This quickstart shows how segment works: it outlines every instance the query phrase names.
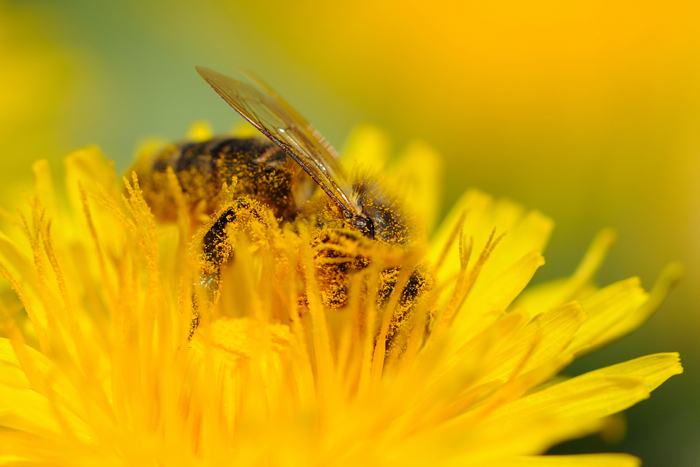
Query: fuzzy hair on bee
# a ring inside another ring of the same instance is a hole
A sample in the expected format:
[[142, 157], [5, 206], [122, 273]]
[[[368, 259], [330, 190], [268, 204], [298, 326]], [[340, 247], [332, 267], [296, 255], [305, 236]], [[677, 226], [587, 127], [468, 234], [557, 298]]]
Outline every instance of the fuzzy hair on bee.
[[374, 225], [374, 238], [393, 245], [399, 245], [405, 248], [409, 248], [415, 240], [414, 220], [409, 211], [401, 201], [394, 195], [390, 194], [384, 186], [379, 182], [377, 177], [364, 174], [356, 177], [353, 187], [358, 204], [365, 215], [371, 219]]
[[172, 170], [176, 176], [185, 199], [185, 203], [189, 205], [193, 216], [210, 215], [220, 206], [223, 183], [230, 183], [234, 176], [237, 180], [234, 194], [239, 196], [248, 195], [259, 200], [271, 208], [275, 216], [287, 221], [293, 220], [316, 188], [313, 182], [286, 154], [283, 150], [268, 140], [256, 137], [245, 138], [219, 137], [200, 142], [189, 142], [168, 145], [156, 152], [144, 154], [131, 169], [137, 174], [146, 200], [158, 220], [173, 221], [176, 217], [175, 201], [168, 187], [167, 171]]

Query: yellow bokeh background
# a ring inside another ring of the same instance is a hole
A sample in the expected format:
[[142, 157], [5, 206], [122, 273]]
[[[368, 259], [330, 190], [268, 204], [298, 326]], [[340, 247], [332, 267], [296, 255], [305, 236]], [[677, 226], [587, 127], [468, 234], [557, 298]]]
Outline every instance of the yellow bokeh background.
[[338, 147], [357, 123], [380, 124], [392, 137], [397, 151], [416, 138], [427, 142], [445, 156], [445, 207], [471, 185], [507, 197], [551, 215], [558, 224], [536, 282], [570, 273], [595, 233], [608, 225], [617, 229], [621, 238], [599, 276], [602, 284], [638, 274], [648, 289], [666, 263], [678, 259], [686, 265], [687, 276], [651, 320], [634, 335], [572, 366], [570, 374], [654, 352], [680, 351], [687, 372], [659, 388], [650, 399], [628, 411], [627, 439], [612, 446], [597, 438], [569, 443], [555, 452], [624, 451], [641, 456], [647, 466], [700, 466], [700, 421], [699, 370], [700, 232], [700, 2], [574, 2], [372, 1], [343, 2], [163, 1], [92, 2], [87, 0], [0, 1], [0, 141], [4, 152], [0, 164], [3, 183], [18, 187], [34, 159], [49, 156], [58, 170], [60, 156], [71, 149], [95, 142], [124, 171], [137, 145], [147, 137], [182, 138], [189, 123], [207, 118], [221, 132], [239, 121], [194, 72], [193, 65], [205, 65], [227, 74], [250, 70], [265, 78]]

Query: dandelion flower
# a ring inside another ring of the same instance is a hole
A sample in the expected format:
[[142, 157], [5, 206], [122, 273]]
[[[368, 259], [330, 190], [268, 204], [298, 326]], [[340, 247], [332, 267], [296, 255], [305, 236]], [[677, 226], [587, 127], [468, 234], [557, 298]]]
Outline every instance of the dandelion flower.
[[[0, 461], [12, 465], [295, 465], [638, 466], [638, 459], [624, 454], [542, 456], [554, 444], [601, 430], [609, 417], [648, 397], [667, 378], [682, 371], [676, 353], [650, 355], [568, 379], [556, 375], [574, 358], [599, 347], [637, 327], [664, 296], [678, 269], [669, 269], [649, 295], [634, 278], [597, 289], [592, 279], [614, 237], [608, 230], [597, 236], [578, 269], [569, 278], [525, 288], [539, 266], [553, 223], [542, 214], [477, 191], [467, 191], [437, 229], [423, 257], [405, 259], [426, 264], [435, 282], [392, 338], [388, 330], [396, 298], [381, 308], [373, 298], [382, 268], [373, 264], [351, 278], [347, 303], [342, 309], [325, 308], [308, 231], [262, 226], [236, 237], [236, 256], [223, 273], [218, 301], [207, 301], [196, 285], [201, 270], [189, 251], [197, 233], [178, 203], [179, 221], [169, 225], [156, 222], [135, 179], [128, 178], [126, 195], [111, 166], [94, 147], [72, 153], [66, 160], [66, 197], [56, 193], [45, 161], [34, 164], [35, 190], [27, 206], [10, 217], [0, 240], [0, 272], [14, 292], [3, 290], [1, 311], [5, 338], [0, 339]], [[416, 144], [387, 177], [419, 208], [428, 232], [436, 218], [438, 158], [427, 147]], [[362, 161], [365, 154], [380, 151], [381, 134], [367, 128], [357, 133], [348, 150], [351, 161]], [[201, 319], [192, 333], [193, 306]], [[399, 335], [402, 345], [390, 345]]]

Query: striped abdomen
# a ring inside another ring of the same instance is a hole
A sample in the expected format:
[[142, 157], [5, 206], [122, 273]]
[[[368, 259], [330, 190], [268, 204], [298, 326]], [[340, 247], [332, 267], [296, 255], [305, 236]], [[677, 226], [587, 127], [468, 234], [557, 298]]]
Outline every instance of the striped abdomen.
[[165, 222], [176, 219], [176, 209], [166, 175], [167, 168], [171, 168], [176, 176], [191, 209], [210, 214], [218, 208], [222, 185], [226, 182], [230, 187], [233, 177], [238, 178], [234, 193], [241, 196], [248, 195], [269, 206], [276, 217], [288, 220], [295, 218], [302, 203], [309, 198], [315, 185], [290, 159], [283, 150], [269, 141], [256, 138], [216, 138], [201, 142], [172, 145], [144, 159], [138, 161], [134, 167], [146, 200], [157, 218]]

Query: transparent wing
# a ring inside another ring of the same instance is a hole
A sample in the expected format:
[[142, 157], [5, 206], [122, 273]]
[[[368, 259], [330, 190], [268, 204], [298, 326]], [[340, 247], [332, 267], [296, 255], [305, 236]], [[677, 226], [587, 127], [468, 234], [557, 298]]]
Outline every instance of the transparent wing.
[[340, 208], [346, 217], [351, 218], [361, 215], [361, 211], [352, 195], [352, 187], [337, 158], [337, 153], [323, 137], [295, 110], [266, 85], [260, 82], [261, 91], [241, 82], [203, 67], [196, 67], [199, 74], [224, 100], [268, 138], [283, 149], [297, 162]]

